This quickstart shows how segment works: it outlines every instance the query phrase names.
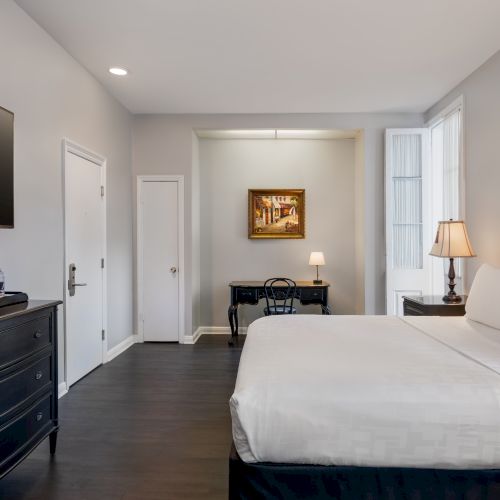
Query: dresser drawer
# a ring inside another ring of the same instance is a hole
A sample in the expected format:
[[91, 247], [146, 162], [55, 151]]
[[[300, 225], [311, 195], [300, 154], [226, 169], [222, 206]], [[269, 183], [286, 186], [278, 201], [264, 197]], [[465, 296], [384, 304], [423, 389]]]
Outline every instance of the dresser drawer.
[[312, 301], [317, 302], [319, 303], [323, 301], [324, 297], [324, 290], [320, 288], [311, 288], [307, 289], [303, 289], [301, 292], [301, 300], [304, 301]]
[[236, 291], [236, 298], [238, 303], [245, 303], [256, 304], [258, 301], [258, 291], [255, 289], [238, 288]]
[[0, 370], [38, 351], [51, 344], [52, 341], [51, 334], [50, 316], [39, 316], [29, 321], [10, 324], [8, 328], [4, 330], [0, 330]]
[[11, 371], [2, 378], [0, 376], [0, 424], [7, 420], [19, 409], [24, 405], [39, 398], [45, 392], [51, 391], [52, 383], [52, 358], [50, 352], [44, 356], [34, 361], [20, 363], [18, 369]]
[[40, 400], [27, 410], [0, 427], [0, 460], [4, 460], [0, 463], [0, 467], [12, 457], [16, 452], [21, 451], [24, 447], [33, 443], [37, 442], [44, 433], [48, 432], [53, 425], [51, 418], [51, 394]]

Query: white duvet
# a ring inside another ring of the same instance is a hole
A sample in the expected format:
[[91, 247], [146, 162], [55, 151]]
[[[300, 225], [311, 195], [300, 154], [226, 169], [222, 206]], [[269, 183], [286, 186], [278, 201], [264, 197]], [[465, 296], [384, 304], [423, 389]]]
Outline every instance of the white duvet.
[[234, 442], [240, 457], [246, 462], [271, 462], [334, 465], [440, 468], [500, 468], [500, 331], [460, 317], [415, 317], [290, 315], [269, 317], [258, 320], [250, 326], [241, 358], [235, 390], [230, 402]]

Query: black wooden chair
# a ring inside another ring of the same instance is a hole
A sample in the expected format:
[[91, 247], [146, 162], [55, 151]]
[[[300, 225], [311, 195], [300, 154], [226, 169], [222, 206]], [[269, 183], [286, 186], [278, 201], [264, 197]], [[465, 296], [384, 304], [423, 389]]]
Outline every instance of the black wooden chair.
[[286, 278], [270, 278], [264, 284], [264, 288], [266, 303], [266, 307], [264, 311], [265, 316], [289, 314], [296, 314], [296, 308], [292, 306], [296, 292], [296, 284], [293, 280]]

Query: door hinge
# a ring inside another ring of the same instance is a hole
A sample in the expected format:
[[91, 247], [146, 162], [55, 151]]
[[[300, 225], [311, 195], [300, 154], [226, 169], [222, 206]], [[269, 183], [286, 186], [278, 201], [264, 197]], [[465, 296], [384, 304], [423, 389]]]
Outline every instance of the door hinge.
[[104, 197], [104, 186], [101, 186], [100, 190], [101, 188], [101, 197]]
[[101, 268], [104, 269], [104, 258], [101, 258]]
[[105, 331], [103, 328], [102, 333], [102, 340], [105, 340]]

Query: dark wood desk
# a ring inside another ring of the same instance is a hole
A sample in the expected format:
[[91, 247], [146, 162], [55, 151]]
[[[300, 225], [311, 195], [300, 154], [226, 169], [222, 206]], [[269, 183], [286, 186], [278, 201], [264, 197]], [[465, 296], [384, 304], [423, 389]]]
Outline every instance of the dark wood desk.
[[[260, 299], [265, 298], [264, 285], [264, 281], [234, 281], [229, 284], [230, 290], [230, 305], [228, 311], [228, 316], [231, 329], [231, 338], [230, 345], [238, 333], [238, 305], [243, 304], [257, 305]], [[324, 281], [320, 284], [314, 284], [313, 281], [297, 281], [295, 299], [304, 305], [316, 304], [321, 306], [322, 314], [331, 314], [331, 310], [328, 304], [328, 293], [329, 283]]]

